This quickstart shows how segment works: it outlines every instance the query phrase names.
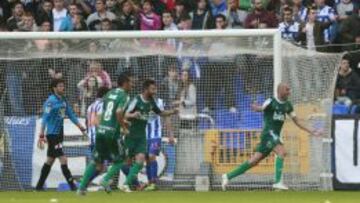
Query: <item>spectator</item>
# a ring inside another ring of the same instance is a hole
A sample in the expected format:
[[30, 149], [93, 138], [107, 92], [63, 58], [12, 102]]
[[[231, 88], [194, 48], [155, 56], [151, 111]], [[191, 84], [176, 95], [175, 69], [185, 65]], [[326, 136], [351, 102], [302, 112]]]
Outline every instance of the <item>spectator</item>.
[[121, 13], [120, 4], [121, 3], [118, 3], [123, 1], [111, 0], [106, 0], [106, 6], [107, 10], [115, 14], [116, 17], [119, 17]]
[[38, 29], [35, 22], [33, 15], [29, 12], [28, 13], [24, 13], [24, 15], [22, 15], [22, 20], [18, 25], [19, 31], [37, 31]]
[[229, 28], [244, 28], [244, 23], [248, 13], [247, 11], [242, 10], [238, 9], [240, 8], [239, 2], [242, 2], [240, 1], [234, 0], [230, 0], [229, 3], [229, 11], [228, 24]]
[[211, 5], [211, 12], [213, 16], [217, 16], [219, 14], [223, 14], [221, 15], [227, 16], [227, 0], [211, 0], [210, 7]]
[[[357, 8], [357, 11], [355, 12], [348, 18], [343, 21], [340, 27], [340, 34], [341, 38], [340, 42], [344, 44], [356, 43], [356, 37], [359, 36], [360, 36], [360, 8]], [[344, 46], [343, 50], [352, 50], [352, 47], [350, 46]]]
[[178, 29], [175, 23], [174, 24], [174, 19], [171, 12], [170, 11], [166, 11], [162, 14], [162, 18], [163, 26], [164, 24], [163, 30], [170, 30], [177, 31]]
[[110, 20], [106, 18], [102, 20], [101, 23], [101, 31], [111, 31], [112, 29], [112, 21], [110, 21]]
[[[67, 15], [66, 19], [62, 21], [62, 22], [60, 26], [60, 31], [72, 31], [76, 30], [77, 31], [81, 31], [77, 29], [76, 28], [76, 27], [81, 29], [84, 27], [86, 27], [86, 24], [82, 19], [80, 15], [80, 12], [77, 4], [71, 4], [68, 6], [69, 10], [69, 15]], [[78, 26], [80, 23], [80, 27]]]
[[294, 21], [296, 22], [305, 23], [307, 19], [308, 8], [302, 3], [302, 0], [293, 0], [293, 7]]
[[196, 5], [196, 9], [192, 12], [189, 14], [192, 20], [192, 29], [195, 30], [199, 30], [210, 29], [214, 28], [214, 22], [213, 17], [210, 10], [209, 9], [209, 5], [208, 0], [196, 0], [197, 4]]
[[53, 21], [53, 31], [58, 32], [56, 31], [60, 31], [60, 27], [64, 20], [65, 21], [66, 19], [68, 14], [68, 10], [65, 7], [64, 0], [54, 0], [54, 7], [52, 11]]
[[332, 43], [336, 36], [335, 29], [336, 29], [335, 25], [333, 26], [332, 27], [332, 23], [336, 22], [337, 15], [336, 17], [335, 11], [332, 7], [328, 6], [325, 4], [325, 0], [315, 0], [315, 1], [317, 8], [317, 21], [324, 23], [331, 23], [330, 26], [323, 31], [324, 39], [324, 43], [327, 44]]
[[138, 30], [139, 28], [139, 21], [138, 16], [136, 12], [134, 7], [134, 3], [130, 0], [125, 0], [120, 3], [121, 13], [116, 20], [117, 29], [120, 30]]
[[53, 4], [51, 0], [45, 0], [43, 1], [42, 1], [41, 5], [35, 14], [35, 19], [38, 26], [42, 25], [42, 23], [46, 21], [51, 23], [52, 25], [53, 13], [52, 15]]
[[140, 30], [160, 30], [161, 28], [161, 20], [159, 16], [153, 11], [153, 5], [151, 1], [152, 0], [145, 0], [142, 8], [143, 8], [140, 14]]
[[227, 24], [226, 17], [222, 14], [217, 14], [219, 15], [215, 16], [215, 28], [219, 30], [222, 30], [227, 28]]
[[279, 25], [279, 30], [280, 28], [282, 38], [289, 41], [295, 41], [298, 39], [300, 23], [294, 21], [293, 18], [293, 12], [291, 8], [285, 7], [283, 13], [283, 23], [282, 21]]
[[96, 61], [91, 61], [89, 65], [89, 69], [87, 74], [86, 74], [85, 78], [80, 81], [77, 86], [81, 90], [82, 94], [82, 107], [83, 110], [82, 113], [83, 116], [85, 112], [84, 112], [87, 107], [94, 99], [96, 95], [98, 88], [103, 87], [111, 88], [111, 81], [108, 73], [104, 70], [103, 71], [103, 67], [101, 63]]
[[247, 16], [245, 20], [245, 28], [269, 28], [273, 28], [277, 27], [277, 20], [275, 16], [271, 13], [267, 11], [263, 8], [262, 0], [255, 0], [254, 3], [255, 4], [254, 11]]
[[2, 18], [5, 22], [9, 17], [10, 19], [11, 13], [11, 8], [10, 3], [6, 0], [2, 0], [4, 1], [0, 1], [0, 19]]
[[166, 9], [166, 4], [162, 1], [164, 0], [151, 0], [153, 7], [154, 12], [158, 15], [161, 16], [162, 14]]
[[105, 0], [96, 0], [96, 12], [93, 13], [88, 17], [86, 22], [89, 29], [92, 30], [97, 30], [97, 31], [101, 30], [101, 20], [107, 18], [112, 21], [116, 19], [116, 18], [115, 14], [111, 12], [106, 10], [106, 7]]
[[175, 24], [179, 24], [180, 22], [180, 18], [187, 13], [184, 1], [182, 0], [177, 0], [176, 2], [174, 16], [174, 20]]
[[180, 128], [185, 129], [197, 128], [196, 127], [196, 120], [197, 112], [196, 101], [197, 103], [196, 94], [197, 96], [196, 88], [192, 81], [191, 80], [187, 71], [182, 71], [181, 76], [181, 85], [179, 97], [179, 100], [173, 102], [173, 105], [179, 106], [180, 107], [179, 112], [180, 124]]
[[339, 17], [340, 22], [341, 21], [345, 20], [351, 16], [354, 10], [354, 5], [352, 1], [353, 0], [341, 0], [341, 2], [336, 6], [336, 10]]
[[82, 17], [86, 18], [91, 14], [92, 10], [92, 4], [94, 4], [95, 6], [95, 4], [94, 0], [70, 0], [73, 2], [69, 3], [69, 4], [73, 3], [77, 5], [79, 12], [79, 13]]
[[15, 2], [12, 9], [13, 14], [12, 15], [7, 21], [7, 27], [9, 31], [16, 31], [20, 28], [18, 28], [18, 24], [21, 22], [23, 14], [24, 14], [24, 7], [22, 3], [20, 2]]
[[168, 67], [167, 74], [164, 79], [161, 83], [161, 92], [165, 95], [161, 95], [161, 99], [162, 97], [165, 101], [165, 102], [170, 104], [171, 103], [177, 99], [178, 91], [179, 93], [180, 84], [178, 78], [178, 71], [176, 65], [171, 65]]
[[175, 9], [176, 1], [177, 0], [162, 0], [162, 2], [166, 5], [166, 9], [167, 11], [171, 11]]
[[190, 30], [192, 26], [192, 21], [190, 15], [186, 14], [183, 14], [185, 15], [181, 16], [178, 26], [179, 30]]
[[336, 84], [336, 88], [335, 95], [337, 104], [338, 103], [343, 103], [349, 106], [355, 101], [359, 102], [358, 101], [360, 98], [360, 79], [358, 75], [354, 72], [351, 69], [349, 60], [345, 58], [343, 58], [341, 62], [340, 68]]
[[312, 7], [308, 9], [308, 17], [307, 22], [301, 25], [300, 28], [299, 39], [298, 39], [301, 43], [302, 45], [306, 45], [306, 47], [310, 50], [325, 51], [327, 47], [322, 47], [325, 43], [323, 31], [330, 26], [331, 22], [323, 23], [316, 20], [317, 18], [317, 13], [316, 8]]

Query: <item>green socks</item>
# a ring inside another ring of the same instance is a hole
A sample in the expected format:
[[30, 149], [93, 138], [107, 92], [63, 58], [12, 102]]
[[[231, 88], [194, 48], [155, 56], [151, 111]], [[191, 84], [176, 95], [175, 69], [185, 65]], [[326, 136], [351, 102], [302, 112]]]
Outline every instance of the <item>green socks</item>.
[[109, 169], [108, 170], [104, 178], [103, 177], [103, 182], [107, 184], [109, 184], [110, 179], [118, 173], [119, 173], [121, 168], [122, 168], [123, 164], [121, 161], [116, 161], [118, 162], [113, 163]]
[[131, 185], [131, 184], [143, 167], [143, 163], [139, 163], [135, 162], [130, 169], [128, 176], [127, 176], [125, 184], [127, 185]]
[[281, 182], [282, 178], [282, 174], [284, 162], [284, 159], [278, 156], [276, 156], [275, 163], [275, 183], [277, 183]]
[[93, 162], [91, 162], [86, 168], [85, 172], [80, 184], [79, 189], [81, 190], [85, 190], [87, 186], [87, 185], [92, 177], [93, 177], [96, 172], [96, 164]]
[[227, 172], [227, 176], [229, 180], [234, 178], [244, 173], [249, 169], [251, 168], [251, 166], [248, 161], [246, 161], [232, 171], [228, 173]]

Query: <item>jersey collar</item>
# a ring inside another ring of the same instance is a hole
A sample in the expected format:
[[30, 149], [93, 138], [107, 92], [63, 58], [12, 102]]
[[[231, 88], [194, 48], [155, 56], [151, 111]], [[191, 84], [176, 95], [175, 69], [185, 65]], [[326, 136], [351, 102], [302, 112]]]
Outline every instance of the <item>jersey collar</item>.
[[275, 95], [275, 99], [278, 103], [283, 104], [287, 101], [282, 101], [276, 96]]

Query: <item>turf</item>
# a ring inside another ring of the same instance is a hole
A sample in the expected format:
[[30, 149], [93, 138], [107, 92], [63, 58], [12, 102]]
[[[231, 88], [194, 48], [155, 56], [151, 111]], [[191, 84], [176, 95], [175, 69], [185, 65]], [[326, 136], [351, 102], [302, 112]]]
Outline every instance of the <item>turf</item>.
[[0, 192], [0, 202], [3, 203], [116, 203], [134, 203], [201, 203], [252, 203], [360, 203], [360, 192], [137, 192], [129, 194], [114, 192], [109, 195], [102, 192], [90, 193], [84, 197], [80, 197], [73, 193], [67, 192], [60, 193], [56, 192]]

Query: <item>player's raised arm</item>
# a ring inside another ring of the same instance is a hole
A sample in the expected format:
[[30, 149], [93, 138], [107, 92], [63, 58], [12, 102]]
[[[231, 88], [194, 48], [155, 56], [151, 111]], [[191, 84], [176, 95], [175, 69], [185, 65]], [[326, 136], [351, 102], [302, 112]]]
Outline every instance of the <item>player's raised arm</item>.
[[261, 105], [260, 105], [256, 103], [255, 102], [251, 104], [251, 109], [256, 112], [261, 112], [265, 111], [270, 104], [272, 100], [270, 97], [269, 99], [268, 99]]

